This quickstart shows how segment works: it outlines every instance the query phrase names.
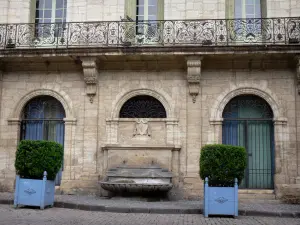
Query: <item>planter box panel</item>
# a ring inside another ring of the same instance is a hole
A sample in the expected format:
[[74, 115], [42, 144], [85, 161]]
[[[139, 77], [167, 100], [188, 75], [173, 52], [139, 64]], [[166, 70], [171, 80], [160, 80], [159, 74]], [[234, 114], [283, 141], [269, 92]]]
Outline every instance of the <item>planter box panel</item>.
[[20, 178], [22, 179], [19, 179], [18, 201], [18, 204], [24, 205], [39, 206], [40, 206], [40, 199], [42, 195], [42, 180], [24, 179]]
[[227, 215], [238, 216], [238, 187], [237, 180], [235, 180], [235, 184], [234, 187], [209, 187], [208, 184], [208, 180], [206, 177], [204, 188], [204, 216], [208, 218], [208, 215]]
[[39, 206], [42, 210], [46, 206], [53, 206], [54, 202], [55, 186], [55, 182], [46, 179], [46, 176], [44, 176], [43, 180], [27, 179], [20, 178], [17, 174], [16, 180], [16, 184], [15, 193], [14, 204], [16, 208], [18, 205], [35, 206]]

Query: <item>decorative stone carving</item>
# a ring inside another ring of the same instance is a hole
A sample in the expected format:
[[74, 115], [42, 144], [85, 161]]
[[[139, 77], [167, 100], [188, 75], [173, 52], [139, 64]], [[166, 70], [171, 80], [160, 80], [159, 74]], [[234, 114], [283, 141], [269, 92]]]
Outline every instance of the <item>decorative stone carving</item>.
[[97, 90], [98, 76], [98, 62], [96, 57], [81, 57], [83, 72], [84, 76], [84, 80], [86, 84], [86, 93], [89, 97], [90, 98], [90, 102], [93, 103], [93, 99], [96, 94]]
[[133, 134], [133, 137], [138, 138], [147, 138], [151, 137], [151, 131], [150, 127], [148, 123], [149, 120], [147, 119], [137, 119], [136, 122]]
[[300, 55], [296, 56], [297, 63], [296, 68], [296, 72], [297, 86], [298, 94], [300, 94], [300, 56], [298, 56]]
[[196, 98], [199, 93], [200, 89], [201, 70], [201, 62], [203, 58], [204, 57], [198, 56], [189, 56], [186, 58], [187, 62], [187, 79], [189, 87], [189, 93], [192, 97], [193, 104], [194, 103], [196, 102]]

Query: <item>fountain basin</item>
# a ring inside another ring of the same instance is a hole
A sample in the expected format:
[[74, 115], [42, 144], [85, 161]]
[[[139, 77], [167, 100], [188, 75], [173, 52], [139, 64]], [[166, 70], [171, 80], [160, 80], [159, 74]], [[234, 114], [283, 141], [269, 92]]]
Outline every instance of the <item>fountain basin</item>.
[[171, 180], [172, 178], [172, 173], [165, 169], [160, 168], [158, 165], [154, 165], [142, 167], [131, 167], [125, 165], [109, 169], [104, 180], [100, 182], [101, 187], [106, 190], [115, 193], [125, 193], [123, 192], [132, 193], [140, 193], [163, 192], [167, 192], [172, 189], [173, 185]]

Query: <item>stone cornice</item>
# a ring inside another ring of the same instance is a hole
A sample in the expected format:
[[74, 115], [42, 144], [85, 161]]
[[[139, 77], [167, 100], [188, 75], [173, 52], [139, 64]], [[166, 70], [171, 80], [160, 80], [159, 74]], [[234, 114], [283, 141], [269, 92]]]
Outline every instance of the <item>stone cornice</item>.
[[89, 97], [90, 98], [90, 102], [93, 103], [93, 99], [97, 92], [98, 74], [99, 76], [98, 67], [98, 61], [96, 57], [80, 57], [80, 58], [82, 62], [82, 66], [83, 70], [84, 80], [86, 84], [86, 93]]
[[194, 103], [196, 102], [196, 98], [199, 93], [200, 89], [201, 70], [201, 62], [203, 58], [202, 56], [188, 56], [186, 57], [187, 65], [187, 78], [189, 89], [189, 93], [192, 97], [193, 104]]

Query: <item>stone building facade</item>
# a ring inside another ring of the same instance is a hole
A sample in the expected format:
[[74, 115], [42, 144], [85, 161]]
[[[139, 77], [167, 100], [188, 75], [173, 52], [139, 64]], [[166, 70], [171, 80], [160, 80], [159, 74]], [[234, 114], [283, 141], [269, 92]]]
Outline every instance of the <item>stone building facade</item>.
[[[104, 194], [99, 185], [107, 169], [125, 163], [134, 166], [142, 166], [154, 162], [173, 172], [173, 183], [177, 194], [183, 197], [194, 197], [202, 195], [203, 184], [199, 177], [199, 159], [201, 146], [210, 143], [223, 143], [245, 145], [248, 151], [250, 168], [245, 189], [257, 193], [262, 190], [274, 192], [279, 198], [283, 193], [298, 190], [300, 186], [300, 154], [298, 148], [300, 141], [300, 99], [299, 95], [300, 67], [300, 8], [300, 0], [231, 1], [219, 0], [147, 0], [143, 1], [127, 0], [83, 0], [51, 1], [47, 7], [48, 1], [18, 0], [0, 0], [1, 9], [0, 14], [0, 189], [13, 191], [15, 177], [14, 162], [16, 147], [21, 139], [30, 139], [29, 132], [49, 132], [48, 136], [43, 135], [40, 139], [51, 137], [64, 145], [64, 166], [58, 184], [63, 193], [93, 193]], [[141, 101], [133, 101], [136, 96], [142, 96], [148, 105], [146, 110], [160, 111], [150, 106], [155, 100], [162, 104], [166, 116], [154, 116], [142, 121], [152, 130], [134, 133], [139, 120], [133, 116], [121, 116], [120, 111], [127, 102], [138, 112]], [[42, 117], [31, 111], [49, 100], [56, 102], [50, 109], [62, 107], [60, 116], [43, 108]], [[48, 128], [42, 129], [29, 123], [38, 118], [42, 124], [48, 122]], [[145, 19], [158, 18], [158, 22], [135, 22], [139, 16]], [[52, 118], [64, 125], [60, 132], [51, 122]], [[248, 19], [238, 19], [238, 15]], [[264, 115], [266, 109], [270, 110]]]

